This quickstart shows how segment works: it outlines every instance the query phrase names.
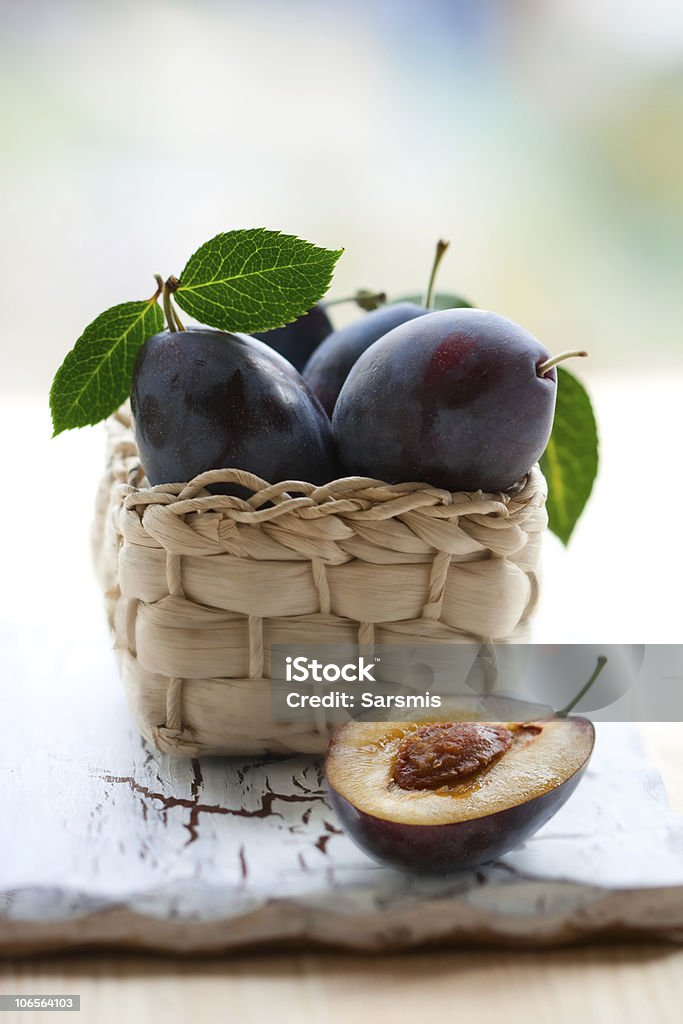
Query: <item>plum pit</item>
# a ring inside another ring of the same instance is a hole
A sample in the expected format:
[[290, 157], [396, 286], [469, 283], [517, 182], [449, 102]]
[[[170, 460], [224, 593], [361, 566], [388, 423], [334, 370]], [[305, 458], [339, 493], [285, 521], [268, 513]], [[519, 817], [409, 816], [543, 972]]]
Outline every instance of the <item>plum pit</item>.
[[447, 723], [429, 723], [412, 730], [404, 736], [399, 746], [392, 773], [393, 782], [402, 790], [436, 790], [442, 787], [456, 785], [493, 764], [512, 746], [513, 733], [503, 725], [484, 724], [473, 722], [451, 722]]

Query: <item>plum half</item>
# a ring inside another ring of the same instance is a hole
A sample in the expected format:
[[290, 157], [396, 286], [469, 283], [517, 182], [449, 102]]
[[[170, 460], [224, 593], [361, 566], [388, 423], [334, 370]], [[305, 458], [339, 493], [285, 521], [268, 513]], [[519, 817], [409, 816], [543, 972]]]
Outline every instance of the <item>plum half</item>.
[[382, 863], [427, 872], [457, 871], [499, 858], [531, 836], [554, 815], [575, 789], [590, 759], [595, 735], [592, 723], [585, 718], [556, 716], [527, 722], [440, 721], [418, 722], [351, 722], [341, 727], [331, 738], [325, 767], [331, 802], [345, 830], [363, 851]]

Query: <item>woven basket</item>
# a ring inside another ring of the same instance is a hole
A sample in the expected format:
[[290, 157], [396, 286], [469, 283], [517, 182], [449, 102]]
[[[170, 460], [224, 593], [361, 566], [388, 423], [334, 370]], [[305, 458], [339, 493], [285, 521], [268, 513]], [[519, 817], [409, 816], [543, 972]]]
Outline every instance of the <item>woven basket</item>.
[[[271, 720], [270, 644], [360, 643], [367, 650], [374, 644], [524, 641], [536, 598], [540, 540], [546, 524], [544, 479], [537, 466], [512, 494], [452, 493], [420, 484], [393, 485], [358, 477], [337, 480], [323, 487], [297, 484], [306, 496], [290, 498], [287, 482], [271, 485], [241, 470], [211, 471], [184, 485], [146, 486], [126, 408], [107, 422], [109, 445], [107, 471], [99, 489], [94, 537], [95, 560], [116, 642], [128, 703], [142, 734], [160, 750], [179, 755], [322, 752], [328, 740], [327, 724], [278, 723]], [[255, 492], [249, 500], [209, 494], [204, 488], [219, 481], [235, 481]]]

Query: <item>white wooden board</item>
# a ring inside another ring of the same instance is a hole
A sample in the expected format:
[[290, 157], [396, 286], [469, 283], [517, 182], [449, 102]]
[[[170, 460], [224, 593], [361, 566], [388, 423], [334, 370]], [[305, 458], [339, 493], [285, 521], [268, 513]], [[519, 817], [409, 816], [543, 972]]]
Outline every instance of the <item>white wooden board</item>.
[[409, 876], [371, 863], [340, 831], [327, 801], [319, 762], [301, 757], [281, 761], [210, 759], [182, 761], [153, 753], [139, 738], [128, 714], [99, 607], [92, 607], [76, 644], [59, 627], [0, 626], [4, 665], [9, 673], [0, 691], [3, 744], [0, 748], [0, 953], [101, 945], [191, 952], [232, 950], [254, 945], [329, 944], [353, 949], [384, 950], [441, 942], [543, 945], [598, 937], [644, 935], [683, 939], [683, 819], [669, 811], [660, 781], [647, 762], [631, 725], [601, 724], [592, 765], [575, 795], [550, 823], [526, 845], [493, 865], [446, 879]]

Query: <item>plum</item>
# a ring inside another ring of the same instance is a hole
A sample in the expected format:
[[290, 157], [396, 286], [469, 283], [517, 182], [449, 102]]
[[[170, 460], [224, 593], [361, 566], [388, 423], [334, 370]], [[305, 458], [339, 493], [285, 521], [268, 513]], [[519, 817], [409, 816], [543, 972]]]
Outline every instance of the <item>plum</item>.
[[345, 472], [391, 482], [423, 482], [452, 491], [501, 491], [509, 489], [527, 474], [547, 446], [552, 427], [557, 385], [556, 362], [570, 355], [586, 355], [582, 352], [565, 353], [551, 360], [548, 350], [526, 330], [502, 316], [479, 309], [460, 308], [429, 313], [396, 328], [374, 343], [353, 365], [334, 408], [333, 427]]
[[424, 307], [412, 302], [403, 302], [380, 307], [344, 327], [334, 331], [315, 349], [303, 370], [304, 378], [327, 412], [331, 416], [339, 393], [351, 369], [361, 355], [380, 338], [398, 326], [425, 314], [429, 311]]
[[159, 333], [149, 338], [141, 348], [134, 367], [131, 396], [135, 433], [143, 467], [150, 484], [187, 481], [207, 470], [226, 467], [244, 469], [272, 483], [292, 478], [322, 485], [337, 476], [337, 460], [329, 419], [293, 365], [265, 344], [248, 336], [230, 334], [204, 328]]
[[[351, 722], [341, 727], [331, 738], [325, 768], [331, 802], [345, 830], [361, 849], [379, 862], [426, 872], [445, 872], [465, 869], [500, 857], [537, 831], [565, 802], [577, 786], [591, 756], [595, 735], [592, 723], [588, 719], [558, 715], [530, 721], [466, 721], [443, 718], [414, 722]], [[510, 712], [518, 702], [508, 701]]]
[[[449, 247], [449, 242], [440, 239], [437, 243], [427, 288], [423, 300], [415, 296], [376, 309], [365, 317], [333, 332], [313, 353], [304, 368], [303, 375], [329, 415], [333, 414], [334, 407], [342, 387], [352, 367], [363, 353], [388, 332], [400, 325], [425, 315], [434, 308], [450, 308], [470, 305], [466, 300], [456, 295], [434, 292], [437, 273], [443, 257]], [[360, 297], [369, 293], [359, 292], [356, 301], [365, 308], [372, 307], [363, 303]], [[369, 295], [370, 299], [381, 297]]]
[[323, 306], [318, 304], [291, 323], [265, 332], [255, 332], [253, 336], [264, 342], [286, 358], [297, 370], [301, 371], [312, 353], [327, 336], [331, 334], [333, 327]]

